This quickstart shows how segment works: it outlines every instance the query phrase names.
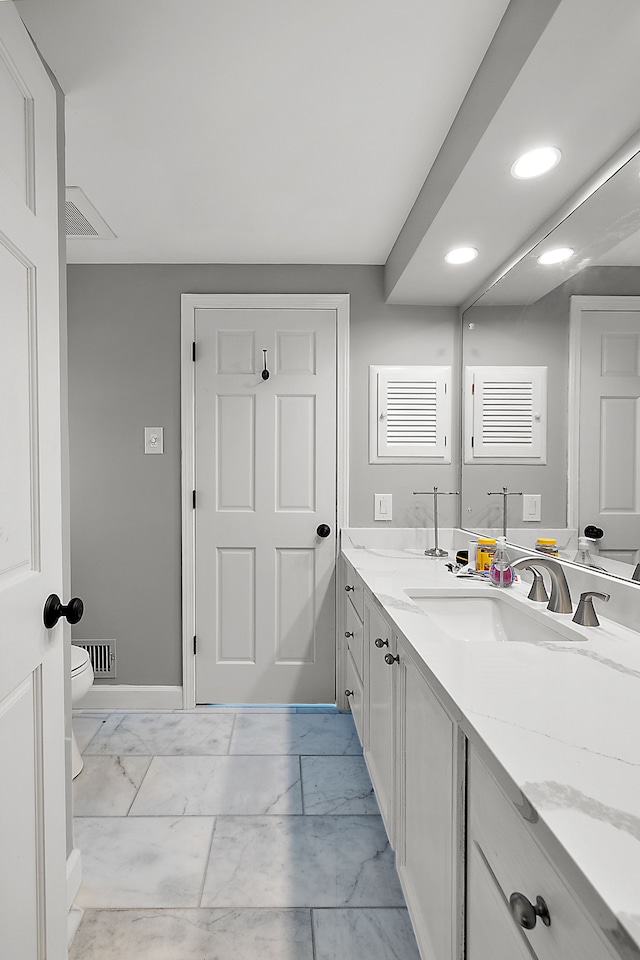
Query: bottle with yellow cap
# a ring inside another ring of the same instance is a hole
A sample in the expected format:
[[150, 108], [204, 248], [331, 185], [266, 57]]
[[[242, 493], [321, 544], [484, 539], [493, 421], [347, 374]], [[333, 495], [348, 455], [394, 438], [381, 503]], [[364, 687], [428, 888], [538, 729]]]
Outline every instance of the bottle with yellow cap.
[[482, 571], [489, 571], [495, 555], [496, 549], [496, 539], [487, 537], [478, 537], [477, 570]]
[[555, 538], [537, 538], [535, 549], [538, 552], [548, 555], [558, 557], [558, 552], [557, 543]]

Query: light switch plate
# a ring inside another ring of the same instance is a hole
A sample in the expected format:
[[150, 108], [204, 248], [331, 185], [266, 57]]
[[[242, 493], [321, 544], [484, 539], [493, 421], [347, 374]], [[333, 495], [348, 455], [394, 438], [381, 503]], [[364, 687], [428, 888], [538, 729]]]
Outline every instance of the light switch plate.
[[523, 522], [532, 522], [541, 520], [541, 495], [531, 494], [523, 494], [523, 498], [522, 502], [523, 506]]
[[374, 521], [388, 521], [392, 520], [392, 494], [374, 494]]
[[163, 454], [163, 427], [144, 427], [144, 450], [145, 454]]

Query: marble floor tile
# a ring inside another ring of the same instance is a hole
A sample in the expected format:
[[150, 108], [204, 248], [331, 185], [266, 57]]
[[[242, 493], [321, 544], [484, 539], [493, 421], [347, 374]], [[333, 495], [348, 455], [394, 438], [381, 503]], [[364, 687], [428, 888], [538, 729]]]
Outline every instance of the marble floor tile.
[[214, 822], [213, 818], [123, 818], [75, 818], [75, 844], [81, 849], [83, 878], [77, 899], [79, 907], [198, 907]]
[[80, 751], [82, 754], [100, 729], [104, 726], [107, 716], [101, 717], [82, 714], [83, 715], [74, 714], [72, 721], [72, 728]]
[[202, 907], [405, 906], [395, 869], [393, 854], [380, 818], [372, 816], [351, 816], [273, 817], [217, 817], [202, 899]]
[[95, 755], [222, 755], [227, 754], [234, 722], [234, 714], [201, 715], [166, 712], [144, 713], [111, 714], [91, 742], [86, 752]]
[[379, 810], [364, 758], [360, 756], [328, 757], [323, 756], [301, 757], [304, 814], [379, 814]]
[[312, 960], [313, 952], [309, 910], [198, 910], [171, 910], [87, 911], [70, 953], [69, 960]]
[[406, 909], [365, 909], [312, 910], [313, 918], [316, 960], [336, 960], [343, 957], [352, 960], [421, 960], [411, 925]]
[[234, 729], [230, 749], [230, 754], [252, 754], [273, 755], [293, 754], [316, 755], [358, 755], [362, 752], [351, 714], [296, 714], [292, 715], [238, 715]]
[[85, 756], [83, 771], [73, 780], [73, 812], [76, 817], [126, 816], [140, 786], [151, 761], [151, 757], [127, 756]]
[[174, 757], [154, 757], [141, 788], [130, 810], [130, 815], [183, 815], [248, 814], [302, 814], [302, 806], [299, 761], [298, 757], [225, 756], [213, 757]]

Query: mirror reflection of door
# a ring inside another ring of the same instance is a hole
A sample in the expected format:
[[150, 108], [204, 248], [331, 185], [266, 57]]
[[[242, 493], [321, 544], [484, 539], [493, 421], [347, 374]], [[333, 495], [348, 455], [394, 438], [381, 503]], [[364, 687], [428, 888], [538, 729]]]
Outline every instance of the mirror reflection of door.
[[579, 534], [590, 523], [602, 528], [605, 534], [599, 542], [599, 552], [602, 556], [627, 563], [637, 563], [640, 559], [640, 297], [572, 297], [571, 313], [575, 355], [579, 363], [576, 380], [577, 392], [569, 401], [574, 410], [569, 422], [577, 433], [578, 467], [574, 485], [576, 495], [576, 518]]

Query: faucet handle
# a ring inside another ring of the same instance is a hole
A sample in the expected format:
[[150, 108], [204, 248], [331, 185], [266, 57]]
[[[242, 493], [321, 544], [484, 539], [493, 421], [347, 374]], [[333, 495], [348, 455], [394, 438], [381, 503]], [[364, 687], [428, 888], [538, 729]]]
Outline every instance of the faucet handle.
[[577, 624], [587, 626], [599, 626], [599, 622], [593, 604], [593, 598], [597, 598], [603, 602], [607, 602], [611, 599], [609, 594], [592, 591], [581, 593], [579, 603], [573, 619]]
[[547, 602], [549, 597], [546, 591], [542, 575], [536, 567], [532, 566], [528, 568], [533, 575], [533, 582], [527, 598], [534, 601], [543, 602]]

